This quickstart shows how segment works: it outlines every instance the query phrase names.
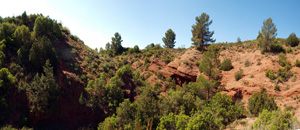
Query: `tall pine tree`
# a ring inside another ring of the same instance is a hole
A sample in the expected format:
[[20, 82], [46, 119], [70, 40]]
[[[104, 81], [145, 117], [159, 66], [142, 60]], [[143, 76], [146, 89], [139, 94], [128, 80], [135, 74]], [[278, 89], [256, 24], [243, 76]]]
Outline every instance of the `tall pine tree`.
[[173, 31], [174, 30], [170, 29], [166, 31], [168, 32], [165, 33], [165, 37], [162, 38], [162, 40], [164, 43], [166, 48], [173, 48], [174, 47], [176, 42], [175, 43], [176, 35]]
[[117, 55], [122, 53], [123, 52], [123, 48], [121, 43], [123, 42], [123, 41], [120, 34], [117, 32], [114, 34], [114, 37], [112, 37], [111, 45], [111, 49], [112, 49], [114, 55]]
[[203, 49], [203, 46], [208, 43], [211, 42], [215, 42], [215, 39], [212, 38], [214, 31], [209, 31], [209, 25], [213, 24], [212, 23], [212, 20], [209, 19], [209, 15], [205, 13], [202, 13], [200, 17], [196, 17], [195, 20], [196, 20], [196, 24], [192, 26], [192, 33], [193, 37], [191, 39], [193, 43], [192, 44], [198, 49]]
[[271, 51], [271, 47], [274, 43], [274, 40], [277, 34], [277, 29], [275, 24], [273, 23], [271, 18], [269, 18], [263, 22], [263, 25], [261, 31], [259, 31], [259, 37], [258, 35], [259, 44], [260, 48], [261, 46], [261, 50], [262, 52]]

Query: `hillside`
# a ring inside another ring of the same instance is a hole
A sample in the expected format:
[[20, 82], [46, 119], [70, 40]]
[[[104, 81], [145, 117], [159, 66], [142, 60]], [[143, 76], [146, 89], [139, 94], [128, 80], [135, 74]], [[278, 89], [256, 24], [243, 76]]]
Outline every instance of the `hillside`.
[[[276, 45], [280, 45], [282, 52], [266, 52], [262, 53], [257, 40], [245, 41], [241, 43], [218, 43], [205, 46], [201, 51], [195, 47], [185, 48], [165, 48], [158, 44], [149, 44], [145, 49], [141, 49], [137, 46], [130, 48], [122, 47], [121, 35], [117, 32], [113, 38], [111, 44], [107, 44], [105, 49], [92, 49], [85, 45], [83, 41], [71, 33], [69, 29], [47, 16], [40, 14], [27, 15], [25, 11], [21, 16], [0, 18], [0, 100], [0, 127], [6, 128], [43, 129], [181, 129], [228, 129], [235, 128], [239, 129], [250, 128], [259, 117], [261, 111], [255, 113], [249, 110], [250, 98], [257, 93], [264, 95], [258, 100], [270, 106], [265, 106], [266, 111], [282, 113], [288, 125], [279, 128], [292, 128], [296, 128], [300, 118], [299, 98], [300, 82], [299, 78], [300, 64], [296, 62], [300, 57], [299, 45], [291, 48], [285, 44], [286, 39], [276, 38]], [[233, 67], [226, 71], [221, 69], [225, 59], [230, 60]], [[236, 80], [236, 73], [242, 68], [241, 78]], [[211, 71], [206, 67], [206, 61], [212, 62]], [[273, 75], [274, 79], [270, 79]]]

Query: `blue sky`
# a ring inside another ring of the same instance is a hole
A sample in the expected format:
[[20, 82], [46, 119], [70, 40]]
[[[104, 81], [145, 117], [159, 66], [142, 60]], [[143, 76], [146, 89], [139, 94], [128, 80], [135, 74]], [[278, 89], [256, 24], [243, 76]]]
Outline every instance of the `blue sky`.
[[0, 16], [4, 17], [9, 16], [16, 16], [22, 14], [25, 10], [27, 14], [38, 13], [42, 13], [48, 15], [52, 18], [57, 20], [70, 29], [72, 34], [76, 35], [92, 48], [104, 47], [106, 43], [111, 41], [111, 37], [117, 32], [121, 34], [123, 41], [123, 46], [130, 47], [137, 45], [142, 48], [151, 43], [158, 43], [163, 44], [162, 39], [166, 31], [170, 28], [176, 33], [176, 47], [191, 47], [191, 27], [195, 22], [195, 17], [200, 15], [205, 11], [213, 21], [210, 27], [215, 33], [213, 37], [218, 42], [235, 42], [239, 36], [242, 41], [247, 40], [251, 40], [256, 38], [264, 20], [271, 17], [277, 28], [278, 37], [283, 38], [287, 38], [291, 32], [295, 32], [297, 36], [300, 36], [300, 11], [299, 9], [300, 1], [294, 0], [279, 1], [263, 0], [196, 0], [103, 0], [18, 0], [6, 0], [1, 2]]

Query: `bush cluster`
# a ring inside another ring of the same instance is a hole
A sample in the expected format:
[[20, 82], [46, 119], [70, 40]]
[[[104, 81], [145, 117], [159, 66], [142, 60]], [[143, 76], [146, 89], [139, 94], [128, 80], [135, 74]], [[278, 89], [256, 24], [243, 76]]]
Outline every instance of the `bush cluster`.
[[271, 52], [280, 53], [281, 52], [285, 52], [285, 51], [282, 45], [278, 44], [275, 44], [271, 46]]
[[251, 96], [248, 100], [248, 109], [250, 112], [250, 113], [255, 115], [256, 117], [260, 113], [265, 109], [270, 110], [268, 111], [276, 110], [277, 108], [276, 102], [275, 101], [273, 97], [269, 97], [267, 96], [265, 88], [262, 88], [260, 93], [255, 93], [252, 95]]
[[253, 129], [264, 129], [281, 130], [287, 130], [292, 129], [290, 130], [297, 129], [297, 126], [299, 126], [299, 123], [296, 118], [293, 118], [293, 116], [289, 111], [285, 109], [282, 111], [279, 110], [273, 111], [265, 109], [266, 110], [263, 110], [261, 114], [260, 113], [258, 118], [251, 127]]
[[296, 59], [295, 64], [295, 66], [300, 67], [300, 60]]
[[233, 69], [233, 67], [232, 63], [230, 59], [226, 59], [221, 63], [220, 68], [220, 69], [224, 71], [228, 71], [232, 69]]
[[240, 80], [243, 76], [243, 69], [240, 68], [238, 72], [237, 70], [236, 74], [235, 72], [234, 75], [236, 81]]
[[272, 80], [275, 80], [277, 78], [276, 74], [277, 73], [273, 71], [268, 69], [265, 73], [266, 77], [267, 77]]

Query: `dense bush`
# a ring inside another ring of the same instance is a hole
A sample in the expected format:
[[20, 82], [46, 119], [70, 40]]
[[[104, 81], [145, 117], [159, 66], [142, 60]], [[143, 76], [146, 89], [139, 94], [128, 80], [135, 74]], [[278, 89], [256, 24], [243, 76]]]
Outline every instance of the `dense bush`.
[[243, 76], [243, 69], [240, 68], [239, 71], [235, 72], [234, 75], [236, 81], [240, 80]]
[[296, 59], [295, 64], [295, 66], [300, 67], [300, 60]]
[[285, 110], [281, 111], [280, 110], [272, 111], [265, 109], [264, 109], [261, 114], [260, 113], [258, 118], [251, 127], [253, 129], [259, 129], [278, 130], [293, 130], [299, 128], [299, 123], [296, 118], [293, 118], [293, 116], [290, 112], [290, 111]]
[[233, 67], [230, 59], [225, 59], [221, 64], [220, 69], [224, 71], [228, 71], [232, 69], [233, 69]]
[[43, 117], [46, 115], [52, 114], [56, 112], [56, 104], [59, 97], [59, 89], [54, 76], [53, 73], [53, 68], [50, 63], [49, 60], [47, 60], [44, 67], [44, 74], [39, 75], [35, 75], [34, 79], [26, 89], [27, 89], [27, 94], [29, 102], [31, 112], [35, 113], [35, 115], [39, 117]]
[[56, 20], [54, 20], [47, 16], [48, 17], [39, 16], [41, 17], [39, 17], [35, 20], [34, 29], [33, 28], [34, 32], [34, 33], [37, 38], [44, 36], [44, 35], [51, 39], [52, 39], [53, 35], [56, 39], [57, 38], [61, 39], [63, 36], [62, 37], [62, 32], [59, 26], [59, 25]]
[[277, 76], [282, 78], [283, 81], [288, 81], [289, 79], [289, 78], [293, 76], [293, 73], [287, 69], [285, 68], [286, 69], [279, 68], [277, 71]]
[[16, 77], [15, 77], [9, 72], [7, 68], [1, 68], [0, 71], [0, 111], [0, 125], [1, 125], [3, 121], [7, 120], [7, 119], [9, 115], [9, 107], [8, 103], [9, 103], [7, 99], [11, 91], [13, 86], [16, 81]]
[[293, 51], [294, 50], [290, 47], [288, 47], [285, 49], [287, 53], [292, 53]]
[[276, 102], [275, 101], [273, 97], [268, 97], [266, 93], [266, 91], [263, 87], [260, 93], [255, 93], [252, 95], [251, 96], [248, 100], [248, 109], [250, 112], [252, 114], [256, 116], [260, 113], [265, 109], [270, 110], [268, 111], [276, 110], [277, 108]]
[[148, 57], [147, 56], [144, 60], [144, 64], [150, 63], [150, 61]]
[[122, 78], [128, 77], [132, 77], [132, 70], [131, 66], [127, 65], [124, 66], [118, 70], [116, 72], [117, 75]]
[[199, 67], [199, 71], [202, 72], [210, 78], [208, 79], [218, 79], [219, 77], [220, 70], [219, 69], [220, 65], [219, 54], [219, 50], [217, 45], [215, 44], [211, 44], [204, 53], [202, 57], [202, 61], [200, 63]]
[[286, 67], [291, 68], [288, 66], [292, 66], [291, 65], [290, 61], [289, 61], [284, 53], [280, 53], [278, 56], [279, 58], [278, 62], [282, 67]]
[[208, 103], [202, 106], [201, 111], [199, 111], [191, 117], [187, 126], [187, 129], [206, 129], [210, 130], [219, 129], [224, 129], [226, 125], [230, 123], [239, 118], [243, 117], [244, 112], [245, 112], [242, 106], [238, 106], [232, 101], [231, 97], [230, 97], [225, 94], [218, 93], [211, 99], [210, 103]]
[[286, 44], [292, 47], [294, 47], [298, 45], [299, 44], [299, 40], [295, 33], [291, 33], [287, 39], [286, 40]]
[[244, 64], [245, 67], [247, 67], [251, 65], [251, 63], [247, 58]]
[[30, 50], [29, 56], [29, 60], [32, 64], [32, 67], [34, 67], [34, 70], [38, 70], [38, 72], [41, 72], [42, 70], [43, 65], [47, 62], [45, 61], [49, 59], [51, 64], [54, 68], [54, 72], [56, 72], [56, 69], [58, 62], [55, 49], [53, 47], [51, 42], [47, 37], [43, 36], [39, 41], [32, 44], [32, 48]]
[[[0, 41], [2, 45], [1, 49], [3, 52], [10, 51], [16, 51], [18, 49], [15, 41], [14, 40], [14, 35], [13, 35], [17, 27], [18, 26], [13, 23], [9, 23], [5, 22], [1, 24], [0, 25]], [[3, 45], [5, 46], [7, 47], [3, 47]]]
[[123, 102], [124, 98], [124, 91], [122, 88], [124, 85], [121, 78], [117, 75], [116, 75], [110, 79], [108, 83], [106, 81], [107, 76], [106, 73], [101, 73], [101, 75], [100, 77], [95, 79], [96, 80], [91, 80], [89, 81], [87, 86], [85, 89], [89, 95], [89, 97], [88, 97], [90, 105], [96, 108], [99, 107], [109, 112], [109, 115], [111, 115], [115, 113], [116, 111], [117, 106], [118, 108], [119, 103]]
[[272, 80], [275, 80], [277, 77], [275, 72], [271, 70], [268, 69], [265, 73], [266, 77], [267, 77]]
[[285, 50], [282, 45], [278, 44], [273, 44], [271, 47], [271, 52], [280, 53], [281, 52], [285, 52]]

